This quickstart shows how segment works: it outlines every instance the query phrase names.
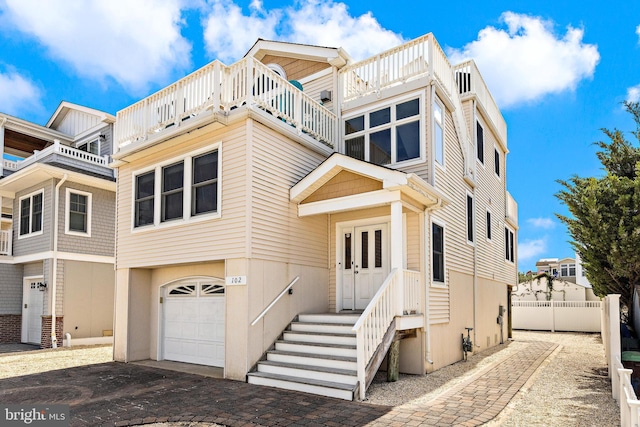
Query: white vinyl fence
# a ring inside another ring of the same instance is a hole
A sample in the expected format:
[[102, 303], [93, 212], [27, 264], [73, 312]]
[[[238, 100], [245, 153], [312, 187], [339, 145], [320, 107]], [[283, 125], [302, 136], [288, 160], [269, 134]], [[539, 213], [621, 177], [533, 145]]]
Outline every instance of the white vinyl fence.
[[621, 426], [626, 427], [630, 426], [635, 427], [640, 427], [640, 402], [637, 397], [631, 383], [631, 378], [632, 370], [624, 368], [621, 361], [620, 316], [620, 312], [619, 295], [608, 295], [604, 301], [601, 315], [602, 321], [602, 338], [608, 365], [608, 374], [611, 380], [613, 397], [619, 403]]
[[528, 330], [587, 332], [601, 332], [601, 301], [550, 301], [512, 301], [512, 328]]

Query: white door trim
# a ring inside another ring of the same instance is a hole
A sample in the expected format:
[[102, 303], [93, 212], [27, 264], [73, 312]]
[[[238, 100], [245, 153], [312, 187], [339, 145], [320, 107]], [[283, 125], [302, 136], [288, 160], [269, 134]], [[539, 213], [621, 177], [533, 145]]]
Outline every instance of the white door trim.
[[[35, 276], [29, 276], [23, 277], [23, 293], [21, 313], [22, 313], [21, 338], [21, 342], [28, 343], [26, 342], [41, 344], [41, 335], [36, 342], [34, 341], [29, 341], [29, 334], [30, 322], [29, 322], [31, 311], [27, 311], [33, 306], [31, 299], [32, 292], [30, 284], [39, 281], [44, 282], [44, 275], [37, 275]], [[40, 336], [42, 332], [42, 319], [41, 317], [44, 313], [44, 292], [37, 290], [39, 297], [42, 298], [42, 303], [40, 317], [40, 323], [37, 325], [40, 330]]]
[[349, 228], [353, 229], [358, 226], [363, 226], [381, 224], [387, 224], [388, 234], [388, 241], [391, 241], [390, 228], [391, 215], [386, 216], [375, 217], [339, 222], [336, 223], [336, 231], [335, 255], [336, 261], [335, 265], [336, 273], [336, 312], [340, 312], [343, 308], [343, 282], [342, 275], [343, 269], [341, 265], [341, 261], [344, 255], [343, 241], [342, 236], [344, 230]]

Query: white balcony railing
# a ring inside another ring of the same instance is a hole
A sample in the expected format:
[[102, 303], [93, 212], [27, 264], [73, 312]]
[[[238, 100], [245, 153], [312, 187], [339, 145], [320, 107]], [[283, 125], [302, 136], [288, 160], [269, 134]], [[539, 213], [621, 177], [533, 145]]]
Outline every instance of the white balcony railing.
[[12, 230], [11, 229], [7, 230], [0, 230], [0, 255], [8, 256], [12, 256]]
[[129, 145], [143, 142], [154, 136], [188, 123], [192, 119], [206, 112], [229, 114], [232, 110], [246, 105], [258, 107], [281, 119], [285, 123], [297, 129], [300, 134], [304, 133], [332, 147], [334, 146], [337, 118], [333, 113], [265, 66], [252, 58], [246, 58], [228, 67], [219, 61], [215, 61], [156, 93], [118, 112], [115, 128], [116, 147], [120, 150]]
[[488, 119], [504, 145], [506, 146], [507, 142], [507, 125], [496, 103], [480, 73], [474, 61], [470, 60], [454, 67], [455, 74], [458, 91], [461, 95], [474, 94], [486, 113]]
[[[420, 288], [420, 272], [394, 269], [385, 280], [374, 296], [353, 328], [356, 333], [357, 355], [357, 374], [360, 387], [360, 398], [364, 399], [367, 385], [366, 370], [368, 365], [382, 341], [395, 316], [401, 316], [405, 313], [421, 313], [421, 306], [422, 294]], [[400, 311], [397, 302], [403, 302]], [[398, 301], [399, 295], [403, 295], [402, 299]]]
[[57, 154], [68, 158], [78, 160], [90, 164], [104, 167], [108, 167], [109, 160], [108, 156], [100, 156], [71, 147], [60, 144], [59, 141], [55, 141], [54, 144], [42, 150], [35, 150], [34, 154], [22, 160], [16, 161], [5, 159], [3, 159], [3, 167], [8, 170], [17, 171], [23, 168], [39, 161], [53, 154]]

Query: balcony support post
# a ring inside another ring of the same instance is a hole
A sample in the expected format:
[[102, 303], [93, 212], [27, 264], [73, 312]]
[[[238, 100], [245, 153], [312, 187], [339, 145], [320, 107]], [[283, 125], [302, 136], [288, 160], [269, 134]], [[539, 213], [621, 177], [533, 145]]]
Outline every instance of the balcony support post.
[[404, 309], [404, 275], [402, 272], [403, 268], [404, 252], [403, 225], [402, 206], [402, 202], [398, 201], [391, 202], [391, 227], [389, 235], [390, 245], [390, 270], [398, 269], [401, 272], [396, 276], [398, 292], [396, 296], [396, 315], [402, 316]]

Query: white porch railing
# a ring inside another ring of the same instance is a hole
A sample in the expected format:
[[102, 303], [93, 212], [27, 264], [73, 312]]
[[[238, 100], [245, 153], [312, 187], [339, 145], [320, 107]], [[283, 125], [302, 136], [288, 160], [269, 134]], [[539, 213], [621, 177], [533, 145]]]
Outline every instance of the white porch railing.
[[59, 141], [55, 141], [54, 144], [42, 150], [35, 150], [34, 154], [22, 160], [14, 161], [3, 159], [3, 167], [9, 170], [16, 171], [28, 166], [52, 154], [58, 154], [73, 159], [99, 166], [108, 167], [108, 156], [100, 156], [71, 147], [60, 144]]
[[404, 270], [403, 273], [403, 289], [404, 301], [403, 310], [405, 314], [416, 314], [423, 313], [423, 305], [422, 288], [420, 285], [420, 273], [416, 271]]
[[364, 399], [367, 385], [366, 369], [396, 315], [401, 316], [402, 312], [398, 313], [398, 295], [402, 294], [404, 281], [404, 298], [403, 311], [408, 313], [421, 307], [420, 302], [415, 302], [413, 298], [421, 299], [419, 272], [393, 269], [366, 308], [353, 328], [356, 333], [357, 357], [357, 375], [360, 386], [360, 399]]
[[225, 114], [244, 105], [256, 105], [270, 112], [287, 124], [296, 128], [299, 133], [305, 133], [333, 148], [334, 144], [337, 116], [264, 65], [252, 58], [246, 58], [229, 66], [224, 65], [219, 61], [215, 61], [156, 93], [118, 112], [115, 130], [116, 146], [121, 149], [131, 144], [142, 142], [159, 133], [176, 126], [181, 126], [189, 120], [207, 111], [218, 112]]
[[11, 229], [7, 230], [0, 230], [0, 255], [11, 256], [12, 254], [12, 230]]
[[633, 388], [631, 381], [631, 377], [633, 370], [629, 369], [625, 369], [621, 362], [620, 357], [616, 356], [613, 364], [615, 372], [614, 375], [617, 375], [619, 380], [619, 394], [620, 416], [621, 426], [631, 426], [638, 427], [640, 418], [640, 403]]
[[490, 121], [501, 140], [506, 146], [507, 140], [507, 125], [494, 99], [488, 89], [474, 61], [470, 60], [461, 64], [456, 65], [454, 69], [457, 82], [458, 90], [461, 95], [470, 94], [474, 94], [484, 109]]

